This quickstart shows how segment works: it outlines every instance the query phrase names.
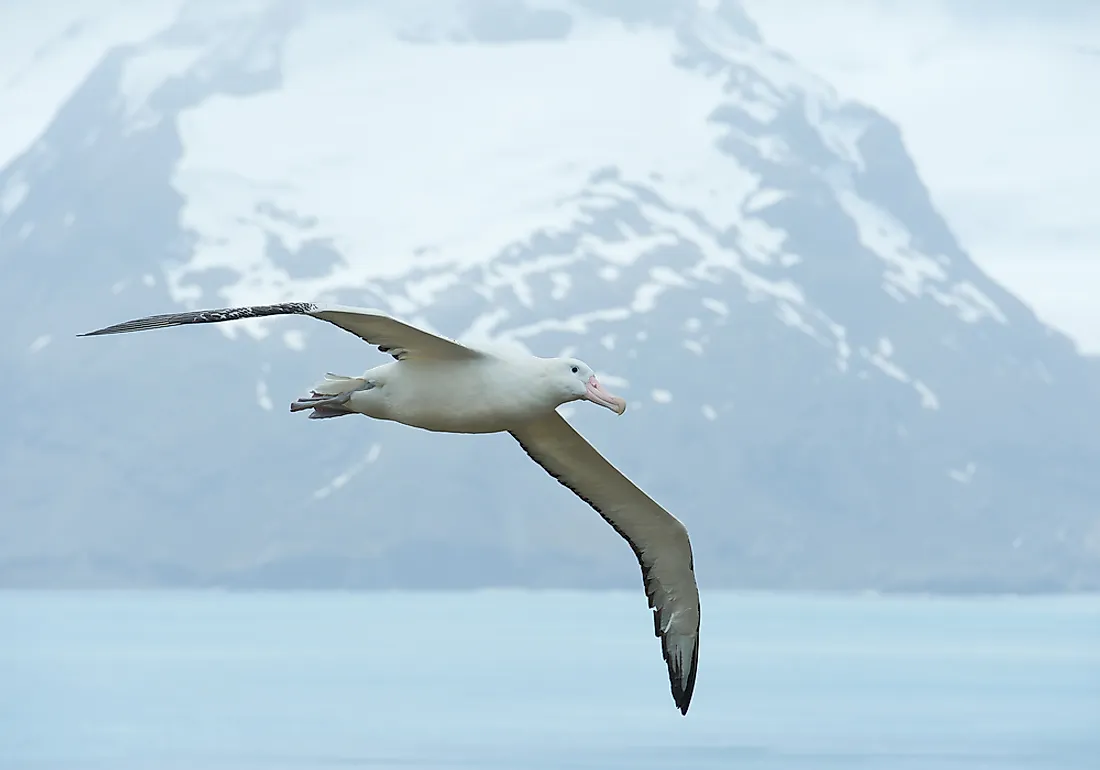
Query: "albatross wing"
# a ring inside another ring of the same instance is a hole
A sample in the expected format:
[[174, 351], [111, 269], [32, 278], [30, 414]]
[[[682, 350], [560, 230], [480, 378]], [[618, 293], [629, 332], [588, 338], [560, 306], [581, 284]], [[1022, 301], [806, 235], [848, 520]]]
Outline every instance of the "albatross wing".
[[590, 505], [630, 544], [639, 561], [649, 605], [654, 611], [655, 633], [661, 639], [664, 658], [667, 664], [673, 700], [682, 713], [686, 715], [695, 685], [698, 662], [700, 603], [688, 533], [682, 523], [651, 499], [604, 458], [557, 413], [553, 413], [510, 431], [529, 456], [552, 476]]
[[280, 304], [238, 307], [164, 314], [141, 318], [113, 325], [77, 336], [93, 336], [122, 333], [193, 324], [214, 323], [279, 315], [305, 315], [326, 321], [352, 333], [396, 359], [415, 358], [449, 360], [466, 360], [482, 357], [482, 353], [450, 340], [402, 322], [379, 310], [298, 302], [289, 302]]

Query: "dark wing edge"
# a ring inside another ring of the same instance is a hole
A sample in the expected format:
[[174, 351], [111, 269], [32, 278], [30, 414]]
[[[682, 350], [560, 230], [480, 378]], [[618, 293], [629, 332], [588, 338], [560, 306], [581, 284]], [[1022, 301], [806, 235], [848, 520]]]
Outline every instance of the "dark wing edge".
[[145, 317], [112, 325], [93, 331], [77, 335], [79, 337], [98, 336], [148, 330], [193, 324], [214, 323], [279, 315], [308, 315], [317, 309], [316, 304], [301, 302], [290, 302], [281, 304], [249, 306], [163, 314]]
[[[664, 627], [657, 599], [658, 594], [664, 590], [652, 575], [654, 563], [648, 562], [640, 546], [593, 501], [575, 487], [557, 470], [549, 466], [547, 460], [514, 431], [508, 431], [529, 457], [559, 483], [587, 504], [625, 540], [634, 553], [640, 568], [649, 608], [653, 611], [654, 635], [661, 640], [663, 658], [667, 667], [672, 697], [681, 714], [686, 716], [696, 683], [699, 654], [699, 627], [697, 623], [694, 635], [669, 633]], [[694, 580], [694, 563], [692, 555], [688, 564]], [[556, 417], [566, 424], [564, 419], [555, 413]], [[593, 453], [600, 454], [589, 445]], [[633, 486], [623, 475], [623, 480]], [[579, 439], [588, 443], [577, 433]], [[645, 494], [638, 489], [640, 496]]]
[[280, 315], [305, 315], [331, 324], [356, 336], [399, 361], [408, 357], [411, 350], [422, 348], [426, 354], [459, 360], [481, 357], [481, 353], [454, 341], [407, 324], [381, 311], [339, 306], [324, 306], [303, 302], [288, 302], [279, 304], [248, 306], [161, 314], [119, 323], [76, 336], [84, 337], [133, 332], [195, 324], [215, 323]]

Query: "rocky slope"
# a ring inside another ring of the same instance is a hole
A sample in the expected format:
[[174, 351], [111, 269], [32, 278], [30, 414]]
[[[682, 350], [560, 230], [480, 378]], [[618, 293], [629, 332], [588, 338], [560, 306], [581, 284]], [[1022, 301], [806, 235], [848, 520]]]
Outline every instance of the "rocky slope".
[[[384, 308], [454, 336], [514, 338], [541, 355], [573, 351], [631, 401], [626, 417], [569, 409], [570, 418], [608, 457], [690, 526], [704, 586], [1020, 590], [1100, 588], [1100, 405], [1093, 365], [974, 265], [935, 209], [894, 125], [870, 108], [846, 100], [765, 42], [736, 3], [582, 1], [508, 3], [472, 2], [183, 3], [170, 17], [131, 18], [120, 3], [32, 48], [1, 99], [61, 71], [81, 73], [42, 126], [0, 161], [0, 298], [8, 321], [0, 335], [0, 384], [9, 399], [0, 441], [0, 585], [467, 586], [637, 586], [637, 567], [627, 547], [600, 519], [531, 463], [507, 436], [441, 437], [354, 418], [308, 423], [285, 406], [325, 371], [356, 373], [382, 360], [352, 336], [297, 318], [81, 340], [74, 334], [127, 318], [179, 308], [318, 299]], [[81, 71], [74, 57], [97, 40], [106, 54]]]

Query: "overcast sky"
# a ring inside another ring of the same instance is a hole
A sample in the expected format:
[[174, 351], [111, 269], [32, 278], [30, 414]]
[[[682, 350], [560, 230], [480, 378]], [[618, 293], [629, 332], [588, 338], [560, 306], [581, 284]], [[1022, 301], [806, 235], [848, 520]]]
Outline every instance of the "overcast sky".
[[973, 257], [992, 275], [1028, 302], [1043, 319], [1069, 333], [1085, 351], [1100, 353], [1100, 89], [1100, 3], [1065, 0], [1048, 3], [1041, 0], [828, 0], [745, 0], [766, 38], [829, 80], [844, 94], [867, 102], [899, 123], [911, 152], [938, 205]]

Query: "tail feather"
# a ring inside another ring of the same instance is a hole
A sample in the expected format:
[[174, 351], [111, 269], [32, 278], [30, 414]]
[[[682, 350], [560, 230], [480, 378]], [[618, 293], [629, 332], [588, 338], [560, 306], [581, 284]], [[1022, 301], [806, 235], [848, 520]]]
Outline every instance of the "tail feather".
[[333, 396], [348, 392], [363, 389], [367, 381], [361, 377], [351, 377], [329, 373], [327, 373], [322, 381], [312, 386], [311, 390], [314, 395], [322, 395]]

